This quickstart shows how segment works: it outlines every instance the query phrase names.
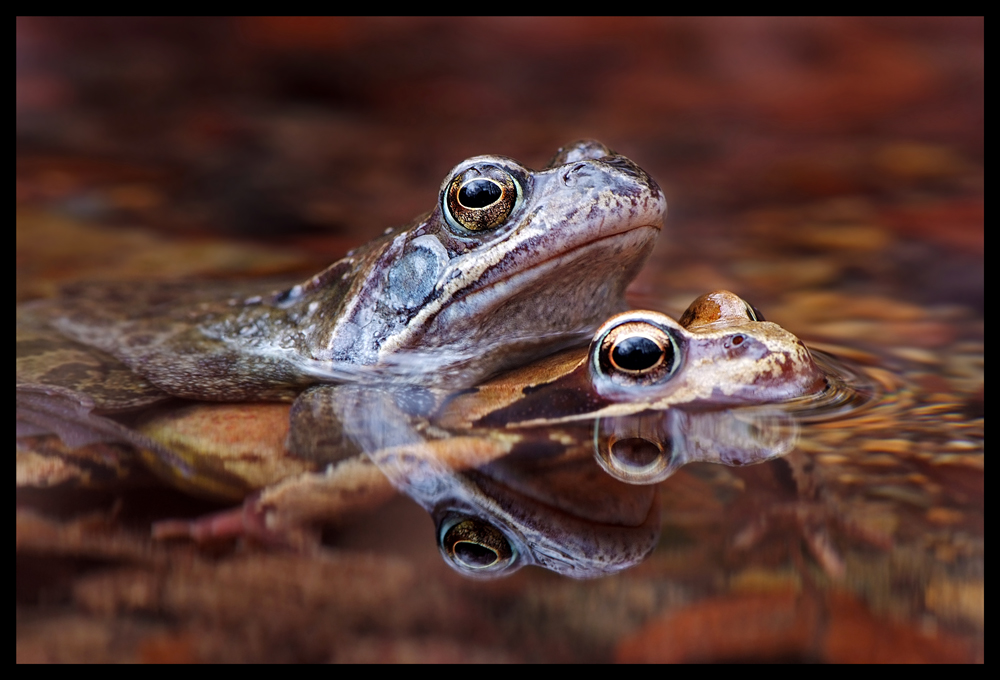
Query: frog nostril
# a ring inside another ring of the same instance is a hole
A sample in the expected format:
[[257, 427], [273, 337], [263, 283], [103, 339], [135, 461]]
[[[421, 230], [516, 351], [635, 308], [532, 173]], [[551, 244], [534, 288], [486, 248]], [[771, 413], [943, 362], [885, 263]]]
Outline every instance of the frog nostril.
[[563, 175], [563, 180], [567, 185], [571, 185], [578, 179], [589, 175], [587, 164], [582, 162], [574, 165], [565, 171]]

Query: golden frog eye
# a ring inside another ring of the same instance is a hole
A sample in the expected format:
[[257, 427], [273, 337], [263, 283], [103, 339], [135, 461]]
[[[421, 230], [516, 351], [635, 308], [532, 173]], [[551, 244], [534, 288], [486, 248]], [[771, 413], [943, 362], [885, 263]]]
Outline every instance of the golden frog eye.
[[445, 207], [447, 212], [455, 222], [469, 231], [478, 232], [491, 230], [504, 223], [509, 217], [517, 204], [521, 192], [519, 184], [513, 175], [500, 167], [491, 165], [469, 167], [454, 178], [448, 186], [445, 198]]
[[441, 547], [447, 559], [459, 570], [466, 572], [490, 571], [508, 566], [514, 560], [516, 553], [503, 533], [488, 523], [474, 518], [455, 518], [459, 520], [449, 527], [447, 523], [442, 526]]
[[672, 334], [661, 328], [647, 322], [633, 321], [611, 328], [600, 341], [597, 351], [598, 368], [600, 373], [621, 384], [632, 385], [645, 385], [659, 383], [670, 377], [680, 362], [680, 348]]

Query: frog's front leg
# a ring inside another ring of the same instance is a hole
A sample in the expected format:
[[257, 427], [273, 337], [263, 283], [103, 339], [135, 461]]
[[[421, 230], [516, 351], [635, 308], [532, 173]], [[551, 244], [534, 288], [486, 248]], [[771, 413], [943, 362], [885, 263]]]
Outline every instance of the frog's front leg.
[[263, 543], [305, 547], [316, 542], [316, 533], [305, 528], [339, 520], [354, 513], [374, 508], [393, 496], [393, 488], [367, 455], [386, 445], [423, 443], [420, 435], [410, 429], [411, 413], [431, 405], [413, 397], [414, 388], [393, 389], [363, 388], [352, 385], [324, 385], [302, 393], [290, 409], [277, 404], [200, 406], [143, 423], [143, 430], [183, 453], [201, 473], [198, 483], [202, 492], [239, 469], [240, 480], [250, 492], [241, 506], [192, 521], [172, 520], [157, 523], [152, 530], [158, 539], [189, 539], [202, 544], [242, 537]]
[[357, 456], [329, 466], [326, 470], [295, 475], [252, 494], [240, 506], [192, 520], [167, 520], [155, 523], [152, 529], [153, 538], [158, 540], [185, 539], [201, 545], [242, 538], [266, 545], [306, 550], [318, 545], [319, 533], [316, 527], [323, 523], [338, 522], [362, 512], [372, 510], [392, 498], [396, 491], [367, 456]]

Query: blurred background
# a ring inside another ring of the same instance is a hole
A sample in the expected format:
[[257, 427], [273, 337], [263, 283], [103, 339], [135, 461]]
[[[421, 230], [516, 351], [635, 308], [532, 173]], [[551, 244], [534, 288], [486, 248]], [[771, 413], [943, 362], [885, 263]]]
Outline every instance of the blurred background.
[[[61, 201], [68, 212], [182, 236], [209, 233], [265, 240], [325, 259], [430, 209], [442, 178], [453, 165], [471, 155], [499, 152], [538, 168], [563, 144], [579, 137], [595, 137], [640, 163], [663, 185], [671, 205], [664, 245], [709, 262], [714, 250], [816, 221], [849, 223], [853, 229], [803, 235], [794, 255], [822, 255], [827, 241], [849, 242], [859, 260], [871, 252], [887, 252], [879, 272], [863, 262], [836, 275], [867, 284], [871, 278], [899, 279], [896, 293], [918, 302], [966, 302], [982, 309], [983, 19], [607, 19], [25, 19], [16, 23], [18, 201]], [[804, 204], [823, 204], [819, 215], [788, 214]]]

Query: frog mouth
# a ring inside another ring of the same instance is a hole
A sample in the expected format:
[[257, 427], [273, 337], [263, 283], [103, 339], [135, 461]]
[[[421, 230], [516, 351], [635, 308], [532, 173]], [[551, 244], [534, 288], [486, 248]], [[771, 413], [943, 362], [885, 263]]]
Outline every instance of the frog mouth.
[[[467, 382], [478, 380], [549, 353], [588, 342], [596, 328], [612, 314], [625, 309], [624, 292], [653, 249], [662, 225], [663, 210], [650, 210], [637, 219], [594, 219], [581, 229], [548, 221], [512, 234], [505, 247], [496, 242], [492, 251], [481, 252], [442, 275], [438, 287], [402, 328], [383, 342], [376, 362], [396, 374], [425, 373], [428, 365], [440, 365], [439, 378]], [[409, 367], [416, 361], [421, 367], [418, 372]]]
[[[619, 240], [623, 242], [611, 258], [594, 258], [597, 264], [609, 263], [609, 269], [622, 269], [621, 264], [643, 264], [655, 244], [655, 236], [663, 227], [655, 222], [635, 225], [596, 237], [562, 250], [553, 248], [550, 255], [528, 266], [519, 266], [516, 260], [518, 255], [526, 257], [533, 251], [538, 249], [539, 243], [521, 243], [510, 249], [498, 260], [485, 266], [478, 276], [475, 285], [460, 287], [449, 295], [449, 281], [437, 293], [438, 301], [426, 305], [410, 321], [411, 327], [427, 326], [436, 317], [456, 305], [470, 304], [484, 296], [490, 297], [474, 306], [480, 310], [502, 305], [504, 299], [526, 289], [550, 272], [557, 271], [583, 258], [589, 251], [599, 247], [606, 250], [608, 242]], [[617, 261], [611, 261], [615, 255], [621, 256]], [[637, 265], [629, 281], [639, 269]]]
[[[482, 274], [477, 285], [470, 287], [463, 293], [452, 298], [447, 304], [452, 305], [480, 296], [492, 294], [496, 299], [495, 304], [502, 304], [502, 300], [528, 287], [545, 276], [584, 258], [589, 252], [597, 248], [606, 251], [609, 242], [622, 241], [619, 250], [613, 255], [622, 255], [616, 262], [610, 262], [614, 257], [595, 258], [595, 265], [608, 264], [610, 269], [619, 268], [623, 265], [636, 264], [636, 272], [655, 246], [655, 235], [662, 229], [660, 225], [651, 223], [637, 225], [597, 237], [576, 245], [568, 249], [556, 252], [530, 266], [522, 268], [505, 264], [506, 256]], [[491, 271], [499, 272], [495, 279], [490, 276]]]

